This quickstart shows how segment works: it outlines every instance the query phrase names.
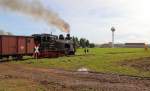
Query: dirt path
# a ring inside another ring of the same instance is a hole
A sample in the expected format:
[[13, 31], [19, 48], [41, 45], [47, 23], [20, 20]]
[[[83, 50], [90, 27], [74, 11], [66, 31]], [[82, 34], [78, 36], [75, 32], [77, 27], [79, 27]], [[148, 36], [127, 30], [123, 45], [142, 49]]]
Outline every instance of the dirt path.
[[3, 79], [24, 79], [38, 83], [44, 86], [46, 90], [47, 91], [150, 91], [150, 78], [142, 78], [136, 77], [122, 76], [110, 74], [91, 73], [83, 72], [84, 73], [78, 72], [73, 72], [55, 69], [36, 68], [23, 66], [21, 65], [16, 65], [8, 63], [1, 63], [0, 66], [0, 77], [1, 81]]

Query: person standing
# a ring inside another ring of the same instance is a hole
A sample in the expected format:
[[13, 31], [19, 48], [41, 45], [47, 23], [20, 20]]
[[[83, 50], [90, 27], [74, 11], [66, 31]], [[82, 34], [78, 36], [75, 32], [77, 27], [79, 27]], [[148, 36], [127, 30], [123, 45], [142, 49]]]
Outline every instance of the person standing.
[[148, 45], [146, 43], [144, 47], [145, 51], [148, 51]]
[[87, 51], [86, 52], [86, 47], [84, 50], [85, 55]]
[[87, 53], [89, 53], [89, 49], [87, 49]]

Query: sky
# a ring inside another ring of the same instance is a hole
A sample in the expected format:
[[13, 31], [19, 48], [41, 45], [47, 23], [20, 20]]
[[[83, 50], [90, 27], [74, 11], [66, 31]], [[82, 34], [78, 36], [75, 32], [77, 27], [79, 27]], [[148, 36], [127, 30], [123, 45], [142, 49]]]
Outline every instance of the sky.
[[[54, 11], [62, 18], [67, 22], [70, 24], [71, 30], [71, 35], [74, 36], [81, 38], [81, 37], [89, 39], [91, 42], [99, 44], [102, 43], [106, 43], [111, 41], [111, 32], [110, 30], [113, 25], [116, 29], [115, 34], [115, 42], [117, 43], [134, 42], [141, 42], [150, 43], [150, 10], [149, 12], [150, 6], [150, 1], [148, 0], [41, 0], [41, 1], [45, 7]], [[63, 32], [62, 32], [54, 26], [49, 26], [43, 21], [38, 21], [30, 17], [19, 14], [15, 12], [10, 12], [3, 10], [0, 9], [0, 29], [10, 32], [17, 35], [30, 35], [36, 33], [51, 33], [59, 35], [60, 34], [67, 34]]]

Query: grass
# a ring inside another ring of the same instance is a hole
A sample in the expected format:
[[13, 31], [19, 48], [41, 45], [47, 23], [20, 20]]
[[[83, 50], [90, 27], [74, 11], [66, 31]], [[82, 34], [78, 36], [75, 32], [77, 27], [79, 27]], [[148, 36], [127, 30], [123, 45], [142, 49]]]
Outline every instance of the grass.
[[121, 62], [125, 60], [130, 60], [147, 57], [150, 57], [150, 51], [144, 51], [144, 48], [92, 48], [94, 49], [90, 49], [90, 53], [86, 55], [84, 54], [83, 49], [78, 49], [76, 54], [75, 56], [67, 57], [52, 58], [50, 59], [47, 58], [35, 60], [36, 59], [31, 59], [24, 61], [18, 61], [16, 62], [12, 61], [12, 63], [17, 64], [22, 64], [28, 66], [40, 67], [51, 68], [63, 69], [67, 70], [71, 70], [75, 71], [80, 68], [83, 67], [85, 67], [92, 71], [107, 73], [112, 73], [128, 75], [139, 76], [150, 77], [150, 72], [145, 71], [141, 71], [135, 68], [124, 66], [119, 65], [118, 62]]

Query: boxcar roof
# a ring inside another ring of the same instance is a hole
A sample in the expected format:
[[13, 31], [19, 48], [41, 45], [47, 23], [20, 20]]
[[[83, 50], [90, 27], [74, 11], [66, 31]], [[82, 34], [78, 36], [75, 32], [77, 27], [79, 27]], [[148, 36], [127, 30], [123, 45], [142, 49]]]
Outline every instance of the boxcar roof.
[[18, 35], [0, 35], [0, 37], [5, 36], [7, 36], [14, 37], [12, 36], [17, 37], [31, 37], [32, 38], [34, 36], [30, 36]]

